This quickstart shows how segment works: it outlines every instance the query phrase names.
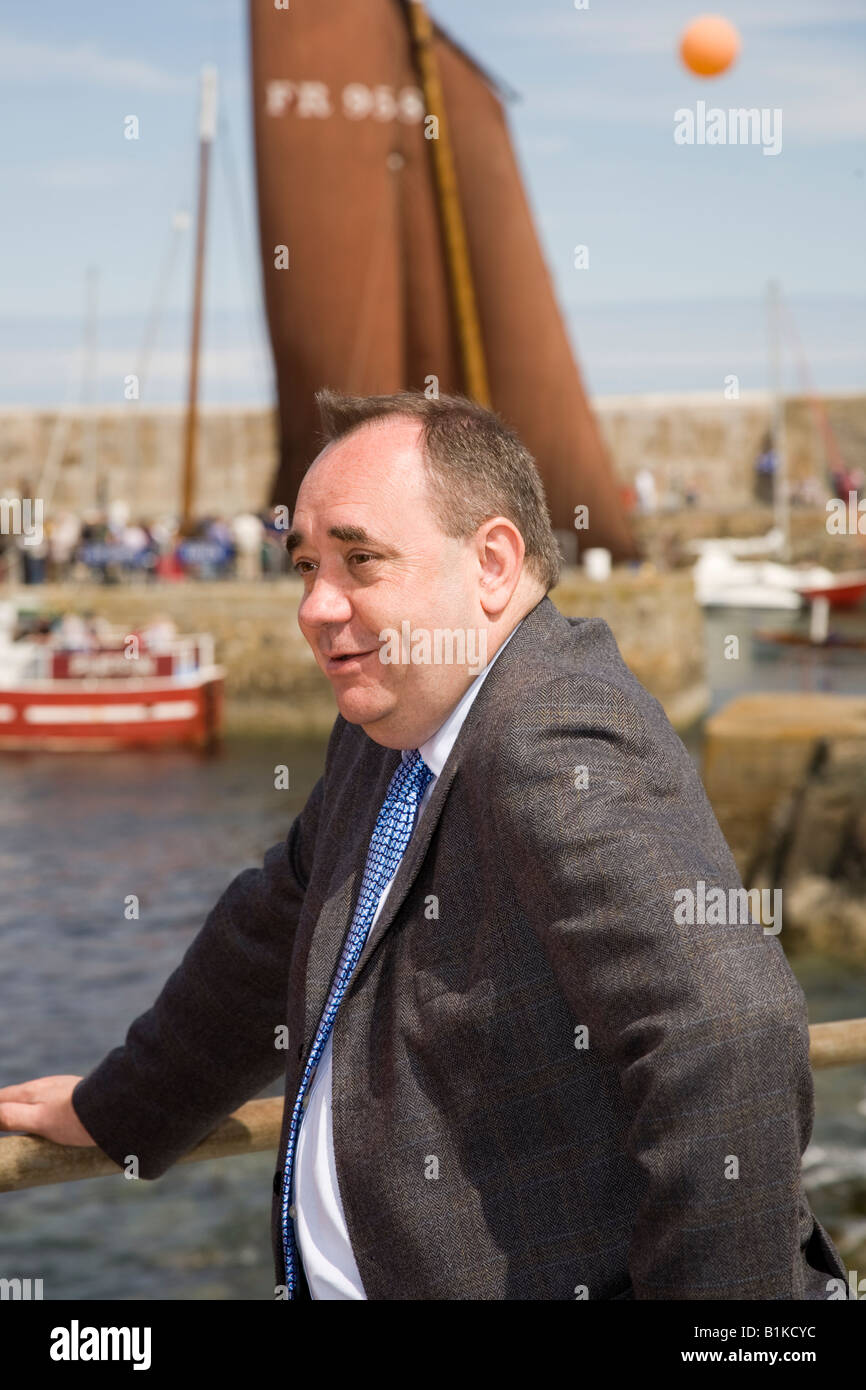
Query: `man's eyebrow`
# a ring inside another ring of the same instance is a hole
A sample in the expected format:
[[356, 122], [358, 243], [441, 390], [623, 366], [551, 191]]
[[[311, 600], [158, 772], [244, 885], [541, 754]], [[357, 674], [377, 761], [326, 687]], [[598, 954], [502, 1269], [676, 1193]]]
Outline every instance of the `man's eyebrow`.
[[[369, 545], [376, 550], [390, 549], [374, 539], [363, 527], [350, 525], [337, 525], [330, 528], [327, 534], [335, 539], [347, 543], [357, 543]], [[287, 552], [291, 556], [295, 550], [306, 543], [305, 535], [300, 530], [291, 530], [287, 535], [285, 546]]]

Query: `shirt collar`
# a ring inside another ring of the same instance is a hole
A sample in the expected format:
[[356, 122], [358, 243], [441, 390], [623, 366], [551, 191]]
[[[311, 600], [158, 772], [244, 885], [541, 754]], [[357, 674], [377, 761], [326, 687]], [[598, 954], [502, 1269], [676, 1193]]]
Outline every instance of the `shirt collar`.
[[[471, 706], [494, 663], [521, 624], [518, 623], [491, 659], [467, 689], [454, 708], [437, 731], [417, 749], [424, 762], [434, 775], [438, 778], [443, 768]], [[413, 750], [404, 749], [400, 754], [404, 763]]]

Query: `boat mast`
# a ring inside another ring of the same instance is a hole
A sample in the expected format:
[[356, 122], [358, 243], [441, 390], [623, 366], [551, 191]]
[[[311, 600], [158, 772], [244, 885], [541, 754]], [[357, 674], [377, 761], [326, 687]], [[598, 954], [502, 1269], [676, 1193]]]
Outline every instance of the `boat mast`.
[[192, 525], [193, 502], [195, 487], [195, 453], [197, 426], [198, 382], [206, 232], [208, 185], [210, 153], [216, 130], [217, 100], [217, 71], [215, 67], [207, 66], [202, 68], [199, 129], [199, 162], [196, 243], [187, 412], [185, 429], [181, 524], [183, 530]]
[[129, 430], [127, 434], [124, 471], [125, 477], [124, 492], [133, 517], [137, 516], [141, 502], [140, 490], [141, 453], [139, 436], [141, 402], [149, 376], [152, 358], [177, 256], [182, 239], [191, 224], [189, 213], [179, 209], [172, 215], [170, 240], [159, 271], [153, 297], [135, 364], [135, 374], [138, 384], [137, 393], [129, 402]]
[[99, 432], [97, 412], [98, 382], [98, 329], [99, 273], [96, 267], [90, 265], [85, 273], [85, 310], [82, 379], [81, 385], [82, 417], [81, 481], [80, 496], [82, 509], [94, 506], [101, 507], [104, 499], [100, 497], [100, 482], [97, 464]]
[[767, 287], [767, 304], [770, 387], [773, 399], [772, 430], [773, 449], [775, 461], [773, 496], [775, 526], [781, 531], [783, 539], [780, 558], [784, 561], [790, 560], [790, 510], [788, 480], [788, 467], [785, 428], [785, 407], [782, 376], [781, 301], [780, 284], [775, 280], [769, 280]]
[[461, 355], [466, 393], [484, 407], [491, 404], [485, 357], [452, 150], [445, 114], [443, 94], [435, 52], [433, 26], [422, 0], [407, 0], [408, 20], [427, 113], [436, 117], [439, 137], [431, 140], [435, 183], [443, 231], [452, 300]]

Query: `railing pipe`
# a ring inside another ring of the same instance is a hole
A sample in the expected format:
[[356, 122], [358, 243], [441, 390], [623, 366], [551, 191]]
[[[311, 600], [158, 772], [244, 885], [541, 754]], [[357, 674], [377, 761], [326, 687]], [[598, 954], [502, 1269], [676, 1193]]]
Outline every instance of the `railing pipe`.
[[[45, 1139], [23, 1135], [0, 1136], [0, 1193], [45, 1185], [119, 1174], [124, 1171], [96, 1148], [61, 1146]], [[278, 1148], [284, 1105], [282, 1096], [251, 1101], [229, 1116], [196, 1146], [177, 1161], [181, 1164], [271, 1150]], [[813, 1069], [866, 1062], [866, 1017], [812, 1025], [810, 1029], [810, 1062]]]

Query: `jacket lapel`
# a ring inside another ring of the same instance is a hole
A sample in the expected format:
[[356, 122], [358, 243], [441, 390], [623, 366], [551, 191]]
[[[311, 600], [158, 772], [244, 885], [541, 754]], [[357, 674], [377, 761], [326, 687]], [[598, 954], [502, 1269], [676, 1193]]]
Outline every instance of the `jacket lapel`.
[[[309, 1050], [330, 990], [338, 961], [354, 915], [373, 830], [389, 784], [401, 758], [400, 750], [383, 749], [370, 740], [367, 758], [362, 758], [357, 774], [357, 800], [364, 809], [349, 829], [345, 822], [330, 829], [330, 840], [339, 849], [332, 879], [334, 891], [324, 903], [312, 933], [307, 963], [305, 1001], [305, 1052]], [[388, 931], [417, 876], [474, 727], [484, 718], [484, 709], [511, 663], [519, 662], [521, 650], [545, 635], [553, 622], [561, 616], [546, 596], [526, 617], [484, 681], [468, 713], [400, 863], [385, 904], [366, 941], [349, 987], [350, 992]]]
[[[351, 778], [352, 786], [346, 788], [357, 814], [350, 817], [348, 813], [327, 824], [328, 844], [334, 855], [334, 868], [331, 877], [332, 891], [326, 899], [312, 928], [306, 967], [304, 1014], [304, 1054], [309, 1051], [321, 1017], [356, 906], [370, 842], [377, 817], [392, 777], [400, 761], [400, 751], [383, 749], [369, 740], [369, 748]], [[335, 780], [340, 778], [339, 768], [335, 768]]]
[[[304, 1053], [309, 1051], [324, 1009], [338, 963], [355, 911], [374, 827], [392, 777], [400, 761], [400, 750], [379, 750], [381, 766], [377, 777], [372, 771], [366, 781], [375, 784], [363, 816], [357, 819], [355, 834], [343, 836], [333, 875], [334, 890], [324, 903], [314, 927], [308, 954], [305, 992]], [[384, 907], [366, 941], [354, 973], [351, 988], [389, 927], [408, 893], [421, 865], [459, 763], [458, 738], [437, 781], [400, 863]]]
[[389, 928], [406, 897], [419, 871], [460, 761], [459, 736], [432, 790], [431, 795], [400, 862], [385, 904], [367, 938], [353, 978], [353, 986]]

